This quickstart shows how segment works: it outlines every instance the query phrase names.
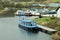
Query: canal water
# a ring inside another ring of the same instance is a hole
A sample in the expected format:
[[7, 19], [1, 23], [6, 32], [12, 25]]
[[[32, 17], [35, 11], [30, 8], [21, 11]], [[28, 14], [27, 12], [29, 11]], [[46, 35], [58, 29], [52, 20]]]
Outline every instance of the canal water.
[[51, 36], [47, 34], [42, 32], [34, 33], [26, 31], [18, 27], [18, 18], [16, 17], [8, 17], [4, 18], [0, 18], [0, 40], [52, 40]]

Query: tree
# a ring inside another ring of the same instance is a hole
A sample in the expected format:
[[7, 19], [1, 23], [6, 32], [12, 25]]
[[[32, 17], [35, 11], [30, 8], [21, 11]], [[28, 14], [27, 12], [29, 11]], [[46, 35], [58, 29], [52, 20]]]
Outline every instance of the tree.
[[21, 4], [16, 4], [15, 8], [16, 6], [16, 8], [25, 7]]

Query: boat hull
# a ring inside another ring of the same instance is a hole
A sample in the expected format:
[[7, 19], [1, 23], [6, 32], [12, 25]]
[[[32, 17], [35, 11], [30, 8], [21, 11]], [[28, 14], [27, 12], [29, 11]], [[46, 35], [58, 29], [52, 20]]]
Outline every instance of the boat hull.
[[37, 27], [30, 28], [20, 25], [19, 26], [19, 27], [27, 31], [32, 32], [39, 32], [39, 28]]

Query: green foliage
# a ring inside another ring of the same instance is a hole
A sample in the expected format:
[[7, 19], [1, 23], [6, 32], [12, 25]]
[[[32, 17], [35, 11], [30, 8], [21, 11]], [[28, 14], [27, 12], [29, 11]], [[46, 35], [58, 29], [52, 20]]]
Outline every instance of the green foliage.
[[0, 10], [3, 10], [4, 8], [1, 4], [0, 6]]
[[59, 37], [58, 33], [54, 34], [52, 34], [52, 39], [55, 40], [60, 40], [60, 35]]
[[24, 7], [24, 5], [22, 4], [16, 4], [15, 7], [18, 8]]
[[55, 19], [51, 21], [44, 25], [47, 26], [49, 27], [57, 30], [60, 31], [60, 19], [58, 18]]
[[34, 19], [38, 24], [42, 24], [41, 25], [51, 21], [50, 17], [45, 17], [41, 18], [36, 18]]
[[16, 9], [8, 8], [10, 10], [7, 10], [3, 11], [0, 15], [0, 17], [4, 17], [15, 16], [15, 14], [14, 14], [16, 11]]
[[57, 33], [52, 35], [53, 40], [60, 40], [60, 18], [55, 18], [55, 19], [51, 21], [44, 25], [45, 26], [55, 29], [58, 31]]
[[34, 19], [38, 24], [43, 25], [50, 28], [56, 29], [58, 32], [56, 34], [52, 34], [52, 36], [53, 40], [60, 40], [60, 18], [55, 18], [53, 15], [52, 18], [49, 17], [37, 18]]

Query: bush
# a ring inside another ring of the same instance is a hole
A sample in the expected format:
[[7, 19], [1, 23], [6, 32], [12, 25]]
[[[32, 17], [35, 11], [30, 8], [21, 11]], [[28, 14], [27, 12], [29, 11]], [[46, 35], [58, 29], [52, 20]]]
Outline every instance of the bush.
[[54, 34], [52, 34], [52, 39], [55, 40], [60, 40], [60, 35], [59, 37], [58, 33]]
[[51, 19], [55, 19], [55, 17], [56, 16], [52, 15]]

